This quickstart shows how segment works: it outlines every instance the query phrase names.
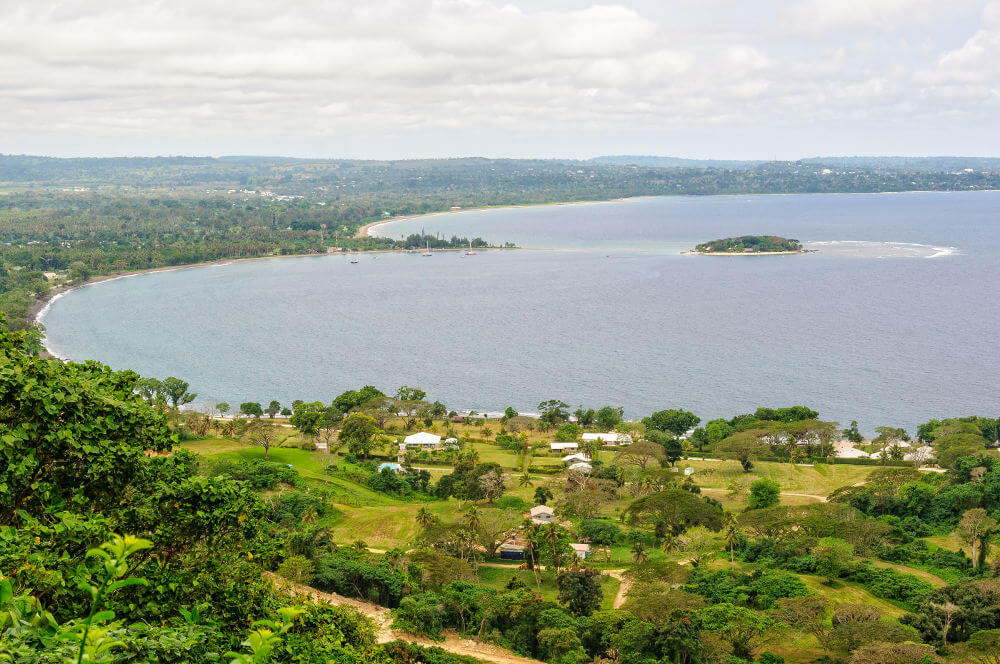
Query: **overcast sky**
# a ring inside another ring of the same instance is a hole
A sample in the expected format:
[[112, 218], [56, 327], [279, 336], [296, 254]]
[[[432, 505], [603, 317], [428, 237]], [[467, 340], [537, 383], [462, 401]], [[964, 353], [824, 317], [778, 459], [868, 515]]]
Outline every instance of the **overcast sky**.
[[818, 155], [875, 154], [1000, 156], [1000, 0], [631, 0], [601, 4], [571, 0], [161, 0], [0, 0], [0, 152], [56, 155], [257, 154], [322, 157], [383, 158], [434, 156], [588, 157], [603, 154], [643, 154], [727, 158], [792, 158]]

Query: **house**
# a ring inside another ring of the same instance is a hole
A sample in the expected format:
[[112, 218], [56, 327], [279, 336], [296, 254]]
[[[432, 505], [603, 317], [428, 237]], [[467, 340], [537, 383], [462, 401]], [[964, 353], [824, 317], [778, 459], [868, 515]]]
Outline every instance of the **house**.
[[551, 442], [550, 445], [550, 450], [553, 452], [568, 450], [572, 450], [574, 451], [578, 449], [578, 443], [574, 442]]
[[426, 432], [421, 432], [413, 434], [404, 438], [404, 444], [408, 447], [423, 449], [433, 449], [438, 447], [442, 437]]
[[604, 433], [584, 433], [581, 437], [583, 441], [598, 441], [612, 447], [622, 445], [627, 445], [632, 443], [632, 437], [628, 434], [623, 434], [612, 432]]
[[577, 462], [569, 465], [568, 469], [574, 471], [586, 473], [590, 473], [593, 469], [592, 465], [588, 463], [584, 462]]
[[553, 508], [545, 505], [539, 505], [532, 508], [529, 512], [530, 518], [533, 523], [540, 524], [552, 523], [555, 519], [554, 511]]
[[590, 544], [582, 543], [570, 543], [569, 547], [570, 546], [574, 551], [577, 557], [583, 560], [589, 558], [591, 552], [591, 548]]
[[857, 449], [851, 445], [843, 445], [838, 443], [834, 447], [834, 456], [838, 458], [869, 458], [871, 455], [865, 451]]
[[526, 546], [513, 539], [510, 539], [499, 546], [499, 557], [503, 560], [524, 560], [526, 553]]
[[576, 453], [562, 457], [562, 462], [589, 462], [591, 459], [585, 454], [580, 453]]

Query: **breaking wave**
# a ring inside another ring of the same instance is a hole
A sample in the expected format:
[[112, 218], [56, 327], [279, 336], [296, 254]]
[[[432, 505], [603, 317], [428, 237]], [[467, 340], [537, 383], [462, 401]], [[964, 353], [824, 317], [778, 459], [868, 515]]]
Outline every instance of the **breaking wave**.
[[803, 243], [806, 249], [814, 250], [826, 255], [841, 257], [872, 258], [939, 258], [961, 254], [957, 247], [949, 247], [915, 243], [894, 242], [858, 241], [820, 241]]

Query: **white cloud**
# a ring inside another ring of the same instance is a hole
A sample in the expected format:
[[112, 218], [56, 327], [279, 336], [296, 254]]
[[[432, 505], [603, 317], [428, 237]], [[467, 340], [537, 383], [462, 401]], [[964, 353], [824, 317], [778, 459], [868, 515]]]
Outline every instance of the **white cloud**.
[[[247, 142], [242, 152], [252, 152], [259, 137], [307, 144], [312, 137], [398, 136], [411, 152], [429, 152], [427, 134], [438, 129], [501, 136], [511, 131], [545, 133], [578, 131], [581, 139], [643, 129], [652, 132], [726, 126], [762, 128], [821, 123], [954, 114], [964, 99], [991, 99], [1000, 73], [1000, 2], [957, 0], [947, 6], [928, 0], [762, 0], [752, 8], [725, 0], [704, 4], [687, 0], [600, 2], [501, 0], [369, 0], [363, 3], [325, 0], [271, 1], [175, 0], [159, 3], [82, 0], [0, 0], [0, 140], [29, 148], [34, 136], [112, 137], [121, 145], [162, 144], [180, 136], [212, 147]], [[446, 149], [457, 154], [480, 151], [478, 146], [457, 142]], [[940, 34], [932, 26], [947, 10], [954, 18]], [[870, 28], [894, 36], [873, 38]]]

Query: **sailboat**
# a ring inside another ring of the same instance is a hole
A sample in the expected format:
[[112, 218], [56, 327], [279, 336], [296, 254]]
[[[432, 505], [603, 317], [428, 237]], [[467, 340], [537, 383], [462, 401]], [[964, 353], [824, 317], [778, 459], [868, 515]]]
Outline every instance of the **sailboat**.
[[476, 252], [472, 250], [472, 243], [470, 239], [469, 241], [469, 249], [465, 252], [464, 256], [471, 256], [476, 255]]
[[432, 252], [430, 252], [429, 247], [429, 241], [427, 241], [427, 246], [426, 250], [422, 254], [422, 256], [432, 256]]

